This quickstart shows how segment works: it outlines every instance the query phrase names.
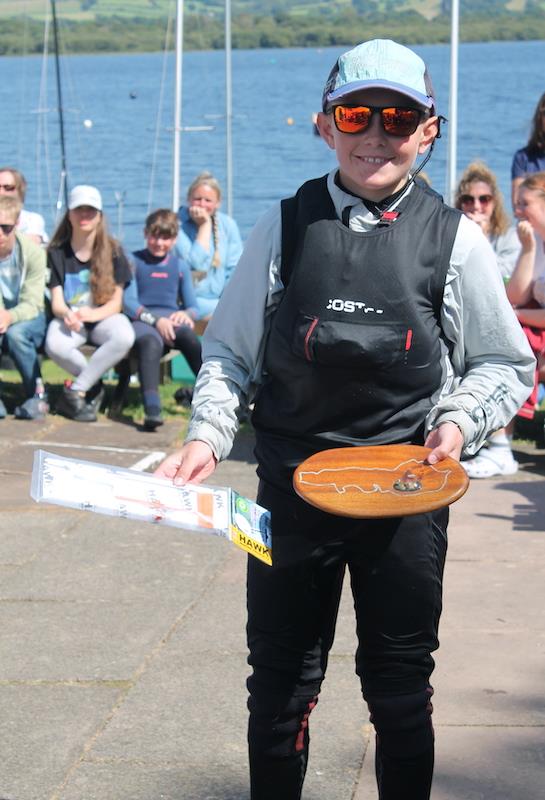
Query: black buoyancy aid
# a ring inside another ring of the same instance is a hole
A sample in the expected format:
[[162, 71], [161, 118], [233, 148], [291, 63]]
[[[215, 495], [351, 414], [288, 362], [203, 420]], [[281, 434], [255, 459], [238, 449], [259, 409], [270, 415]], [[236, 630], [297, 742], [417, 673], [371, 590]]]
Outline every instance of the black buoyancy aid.
[[304, 184], [293, 198], [282, 202], [282, 278], [286, 289], [273, 318], [265, 353], [265, 379], [257, 394], [253, 416], [260, 476], [281, 487], [291, 480], [292, 469], [311, 453], [337, 446], [409, 442], [422, 443], [425, 418], [432, 406], [432, 397], [440, 387], [443, 374], [440, 316], [444, 285], [461, 213], [444, 205], [439, 196], [415, 184], [401, 203], [399, 216], [393, 224], [367, 232], [352, 231], [339, 220], [327, 187], [327, 176]]

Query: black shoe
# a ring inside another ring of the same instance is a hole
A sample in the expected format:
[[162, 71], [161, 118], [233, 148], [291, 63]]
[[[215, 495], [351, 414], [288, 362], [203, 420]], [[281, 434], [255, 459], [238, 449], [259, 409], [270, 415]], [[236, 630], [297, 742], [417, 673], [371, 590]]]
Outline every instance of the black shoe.
[[87, 422], [97, 421], [97, 417], [94, 409], [87, 404], [85, 396], [76, 391], [64, 386], [56, 405], [56, 412], [74, 421]]
[[144, 425], [144, 430], [149, 431], [154, 431], [158, 427], [162, 426], [164, 422], [162, 417], [160, 408], [155, 406], [145, 410]]
[[193, 390], [185, 387], [181, 387], [174, 393], [174, 398], [177, 404], [187, 407], [191, 407], [193, 395]]
[[16, 406], [14, 410], [14, 415], [16, 419], [33, 420], [40, 420], [44, 419], [49, 411], [49, 406], [46, 396], [41, 397], [33, 396], [26, 400], [20, 405]]
[[90, 388], [86, 394], [86, 400], [88, 407], [92, 409], [96, 415], [100, 410], [104, 400], [106, 391], [101, 379], [95, 385]]

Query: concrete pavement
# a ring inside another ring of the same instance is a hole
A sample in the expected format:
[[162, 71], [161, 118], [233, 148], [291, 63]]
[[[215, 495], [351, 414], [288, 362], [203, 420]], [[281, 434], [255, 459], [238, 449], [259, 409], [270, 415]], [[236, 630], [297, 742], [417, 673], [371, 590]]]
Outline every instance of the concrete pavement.
[[[44, 422], [0, 421], [2, 439], [0, 557], [0, 800], [247, 800], [245, 680], [246, 676], [244, 554], [219, 537], [121, 520], [35, 503], [28, 497], [32, 457], [37, 447], [68, 456], [144, 468], [173, 447], [181, 426], [171, 421], [153, 434], [104, 418], [87, 426], [52, 416]], [[440, 647], [434, 679], [437, 758], [433, 800], [532, 800], [543, 796], [543, 764], [545, 760], [544, 639], [545, 503], [545, 451], [520, 447], [521, 470], [514, 478], [474, 482], [463, 499], [453, 506]], [[372, 766], [373, 739], [352, 667], [355, 644], [350, 597], [345, 592], [330, 667], [319, 704], [311, 717], [312, 747], [304, 800], [369, 800], [376, 797]], [[240, 434], [231, 458], [218, 468], [213, 480], [254, 498], [256, 488], [251, 433]]]

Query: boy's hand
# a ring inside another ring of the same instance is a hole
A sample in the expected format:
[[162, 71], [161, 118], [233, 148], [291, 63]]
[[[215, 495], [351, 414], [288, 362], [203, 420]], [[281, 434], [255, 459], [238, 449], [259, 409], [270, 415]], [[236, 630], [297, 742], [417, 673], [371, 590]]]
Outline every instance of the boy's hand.
[[197, 440], [186, 443], [183, 447], [166, 458], [158, 467], [154, 474], [160, 477], [172, 479], [175, 485], [182, 486], [187, 483], [200, 483], [212, 474], [216, 466], [217, 462], [212, 450], [207, 443]]
[[425, 441], [425, 446], [432, 448], [432, 452], [428, 456], [426, 460], [428, 464], [434, 464], [448, 457], [452, 458], [459, 461], [464, 442], [462, 434], [457, 425], [448, 421], [441, 424], [430, 432]]
[[182, 325], [190, 327], [192, 330], [194, 327], [194, 322], [188, 314], [184, 310], [180, 310], [170, 314], [169, 318], [172, 322], [174, 326], [182, 326]]
[[174, 325], [170, 318], [165, 317], [161, 317], [157, 319], [155, 325], [156, 329], [160, 334], [163, 339], [168, 345], [172, 345], [175, 340], [175, 334]]

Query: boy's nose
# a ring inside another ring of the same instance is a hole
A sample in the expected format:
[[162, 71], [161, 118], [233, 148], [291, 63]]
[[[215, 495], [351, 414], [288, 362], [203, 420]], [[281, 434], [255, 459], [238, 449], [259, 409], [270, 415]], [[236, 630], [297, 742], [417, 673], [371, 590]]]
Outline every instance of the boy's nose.
[[382, 123], [381, 116], [379, 112], [374, 112], [371, 117], [370, 123], [367, 128], [363, 133], [372, 138], [382, 140], [386, 135]]

